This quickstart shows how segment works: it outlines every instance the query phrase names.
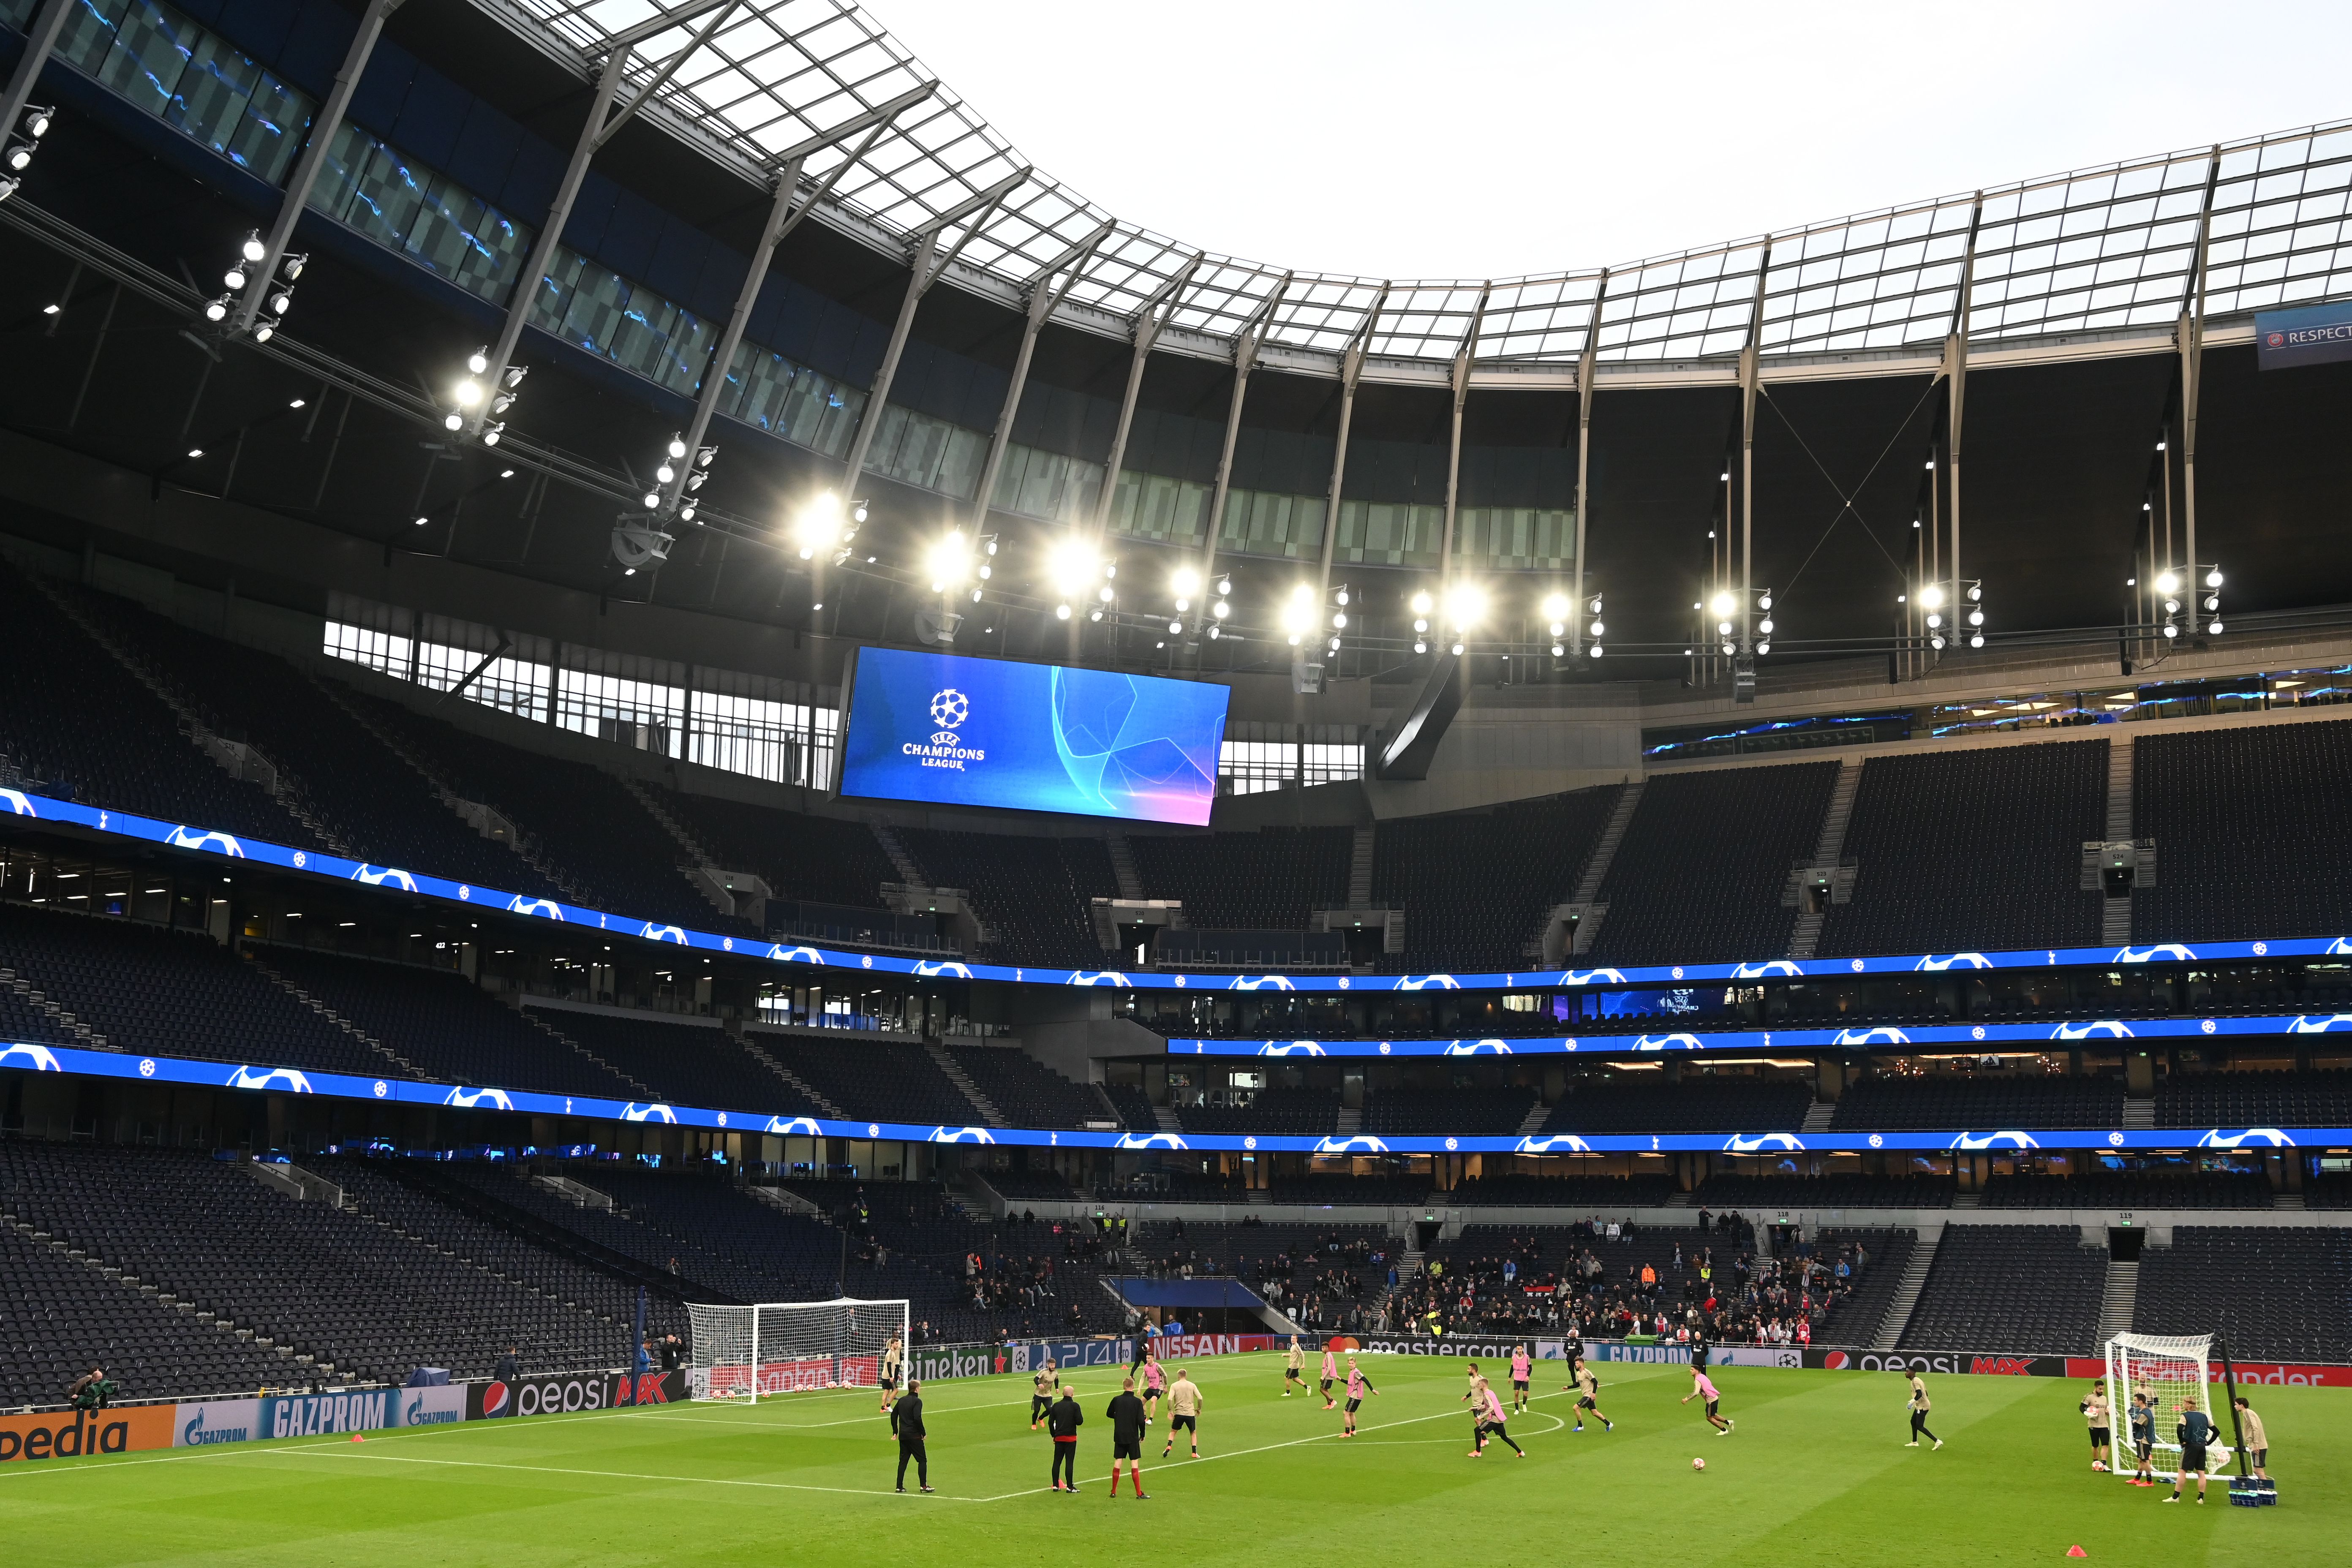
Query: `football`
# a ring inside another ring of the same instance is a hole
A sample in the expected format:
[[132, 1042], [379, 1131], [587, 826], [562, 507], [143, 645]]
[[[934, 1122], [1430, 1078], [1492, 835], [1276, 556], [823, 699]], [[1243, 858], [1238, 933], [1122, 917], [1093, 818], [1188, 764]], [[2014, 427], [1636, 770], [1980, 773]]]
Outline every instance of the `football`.
[[1691, 1467], [1694, 1471], [1702, 1471], [1707, 1467], [1705, 1458], [1695, 1457], [1691, 1462]]

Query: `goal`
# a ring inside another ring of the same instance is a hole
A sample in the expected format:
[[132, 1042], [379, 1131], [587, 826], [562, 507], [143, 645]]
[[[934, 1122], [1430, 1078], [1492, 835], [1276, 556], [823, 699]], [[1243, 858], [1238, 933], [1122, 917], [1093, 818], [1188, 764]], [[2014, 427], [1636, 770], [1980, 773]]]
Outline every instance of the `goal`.
[[2168, 1337], [2126, 1333], [2108, 1341], [2105, 1352], [2111, 1427], [2115, 1441], [2111, 1470], [2127, 1479], [2137, 1469], [2137, 1456], [2130, 1436], [2130, 1411], [2134, 1394], [2148, 1395], [2154, 1407], [2153, 1473], [2168, 1479], [2176, 1477], [2180, 1446], [2176, 1434], [2182, 1415], [2192, 1408], [2204, 1411], [2216, 1434], [2209, 1453], [2218, 1469], [2227, 1451], [2215, 1412], [2213, 1387], [2214, 1337]]
[[887, 1344], [895, 1334], [904, 1348], [908, 1326], [908, 1301], [842, 1299], [824, 1301], [739, 1305], [689, 1304], [691, 1363], [698, 1397], [751, 1402], [763, 1395], [822, 1389], [877, 1386]]

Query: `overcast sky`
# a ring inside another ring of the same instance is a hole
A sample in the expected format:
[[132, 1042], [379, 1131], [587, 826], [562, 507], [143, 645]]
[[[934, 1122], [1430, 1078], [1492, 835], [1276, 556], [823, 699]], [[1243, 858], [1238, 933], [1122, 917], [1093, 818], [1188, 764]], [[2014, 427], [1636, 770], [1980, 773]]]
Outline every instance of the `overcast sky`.
[[1517, 0], [1192, 0], [1147, 5], [1109, 0], [875, 0], [867, 8], [1037, 165], [1120, 217], [1214, 251], [1303, 269], [1402, 278], [1506, 276], [1617, 262], [1935, 195], [2352, 115], [2343, 61], [2352, 42], [2352, 5], [2255, 0], [2231, 5], [1982, 0], [1968, 5], [1527, 3]]

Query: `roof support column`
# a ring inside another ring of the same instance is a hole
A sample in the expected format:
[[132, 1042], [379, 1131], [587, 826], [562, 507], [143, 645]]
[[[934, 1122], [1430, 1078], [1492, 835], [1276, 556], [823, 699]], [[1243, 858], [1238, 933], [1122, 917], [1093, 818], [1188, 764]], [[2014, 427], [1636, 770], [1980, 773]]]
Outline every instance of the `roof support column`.
[[1601, 275], [1589, 320], [1585, 343], [1578, 360], [1577, 379], [1579, 396], [1579, 447], [1575, 507], [1571, 599], [1570, 621], [1571, 656], [1582, 656], [1582, 628], [1589, 496], [1589, 467], [1592, 407], [1597, 390], [1595, 383], [1598, 340], [1610, 275], [1605, 269]]
[[[634, 117], [653, 94], [725, 20], [740, 0], [688, 0], [607, 39], [609, 49], [569, 163], [515, 288], [499, 339], [489, 355], [482, 384], [495, 392], [504, 378], [537, 299], [594, 153]], [[718, 13], [694, 38], [684, 44], [625, 106], [613, 110], [636, 45], [683, 22], [715, 9]], [[468, 433], [478, 437], [495, 399], [486, 396], [469, 419]]]
[[[1116, 226], [1108, 219], [1085, 240], [1070, 247], [1031, 277], [1026, 289], [1026, 317], [1023, 336], [974, 498], [973, 521], [975, 534], [983, 531], [992, 502], [993, 490], [1024, 387], [1035, 344], [1045, 323], [1083, 273], [1087, 260]], [[1057, 288], [1050, 286], [1055, 274], [1067, 268], [1067, 275]]]
[[1769, 241], [1766, 241], [1760, 257], [1748, 330], [1738, 363], [1741, 403], [1741, 439], [1738, 638], [1734, 668], [1735, 701], [1746, 703], [1753, 700], [1755, 665], [1753, 626], [1755, 610], [1752, 576], [1753, 471], [1756, 402], [1759, 392], [1760, 330], [1771, 256]]
[[1235, 341], [1234, 354], [1234, 378], [1205, 529], [1200, 573], [1203, 603], [1215, 598], [1213, 578], [1225, 504], [1229, 494], [1232, 467], [1248, 382], [1280, 304], [1294, 276], [1287, 271]]
[[[1386, 281], [1381, 287], [1358, 330], [1343, 352], [1341, 363], [1341, 401], [1331, 478], [1328, 484], [1320, 545], [1317, 619], [1319, 630], [1332, 575], [1349, 430], [1358, 382], [1391, 287]], [[1441, 579], [1446, 563], [1440, 557]]]
[[1459, 464], [1467, 394], [1475, 349], [1492, 288], [1491, 280], [1483, 286], [1465, 336], [1453, 361], [1450, 375], [1452, 395], [1447, 479], [1440, 543], [1440, 567], [1441, 584], [1451, 575], [1458, 499]]
[[1969, 603], [1961, 578], [1961, 484], [1964, 406], [1975, 257], [1982, 208], [1980, 191], [1972, 207], [1952, 326], [1946, 341], [1942, 372], [1948, 378], [1948, 439], [1945, 458], [1951, 586], [1949, 612], [1956, 633], [1965, 622]]
[[[845, 171], [861, 161], [899, 112], [930, 96], [937, 87], [935, 81], [919, 88], [780, 154], [772, 205], [725, 329], [704, 372], [694, 414], [684, 438], [688, 455], [666, 489], [665, 510], [677, 513], [699, 451], [777, 247], [829, 194]], [[799, 188], [802, 171], [809, 154], [861, 132], [866, 132], [856, 152], [841, 162], [803, 198]]]
[[1204, 257], [1197, 253], [1147, 300], [1133, 321], [1131, 363], [1097, 501], [1094, 530], [1097, 550], [1106, 539], [1140, 386], [1152, 347], [1174, 312], [1184, 289]]
[[[353, 94], [386, 20], [404, 0], [367, 0], [328, 98], [314, 121], [265, 240], [262, 258], [252, 264], [248, 283], [234, 318], [230, 331], [238, 334], [252, 331], [324, 160], [337, 136]], [[24, 63], [37, 70], [37, 59], [45, 58], [71, 0], [51, 0], [52, 16], [43, 18], [42, 35], [27, 49]], [[12, 129], [23, 102], [14, 82], [0, 125]], [[32, 79], [19, 67], [24, 88], [28, 92]]]
[[2182, 367], [2182, 465], [2181, 506], [2184, 559], [2177, 564], [2183, 576], [2181, 600], [2191, 606], [2191, 628], [2200, 626], [2205, 589], [2198, 556], [2195, 467], [2202, 345], [2212, 211], [2218, 186], [2221, 157], [2218, 146], [2212, 152], [2200, 213], [2193, 276], [2186, 291], [2176, 334]]
[[[917, 234], [908, 283], [884, 356], [877, 370], [845, 465], [845, 500], [854, 497], [861, 483], [865, 460], [878, 428], [887, 396], [920, 300], [1006, 195], [1025, 179], [1030, 172], [1024, 167], [927, 223]], [[946, 229], [969, 218], [972, 220], [944, 255], [940, 254], [940, 241]]]

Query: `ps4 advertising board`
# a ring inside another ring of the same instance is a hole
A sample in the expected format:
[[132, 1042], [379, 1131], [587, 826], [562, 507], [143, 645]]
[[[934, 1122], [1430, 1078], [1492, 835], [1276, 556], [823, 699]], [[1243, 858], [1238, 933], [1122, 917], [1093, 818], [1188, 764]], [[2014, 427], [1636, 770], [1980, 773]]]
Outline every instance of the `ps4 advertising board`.
[[866, 647], [857, 652], [852, 669], [840, 787], [845, 795], [1204, 826], [1209, 819], [1230, 691], [1223, 685], [1074, 668]]

